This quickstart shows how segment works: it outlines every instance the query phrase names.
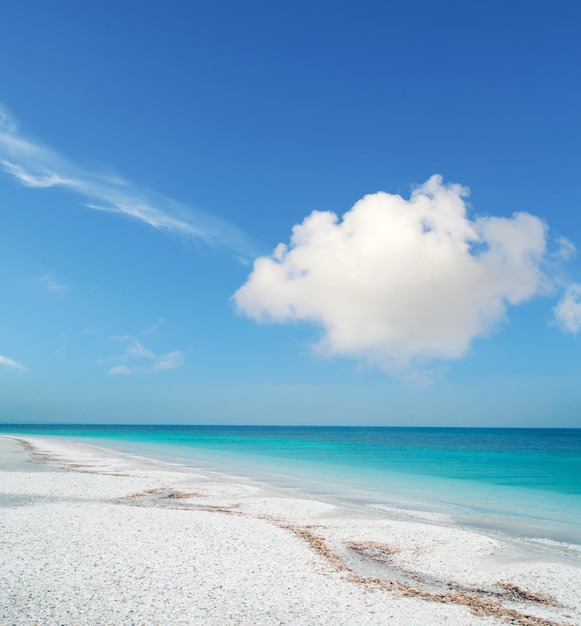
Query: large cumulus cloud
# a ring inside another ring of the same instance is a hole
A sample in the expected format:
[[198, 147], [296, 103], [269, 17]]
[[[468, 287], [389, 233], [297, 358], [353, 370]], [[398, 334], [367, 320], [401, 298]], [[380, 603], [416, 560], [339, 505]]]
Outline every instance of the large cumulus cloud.
[[468, 217], [465, 200], [469, 190], [459, 185], [442, 183], [442, 177], [435, 175], [414, 191], [409, 199], [383, 192], [365, 196], [340, 219], [334, 213], [315, 211], [293, 229], [289, 246], [280, 243], [271, 256], [258, 258], [247, 281], [233, 296], [237, 309], [257, 321], [289, 322], [299, 320], [314, 322], [323, 329], [317, 348], [327, 354], [351, 357], [391, 370], [441, 359], [456, 359], [464, 355], [475, 338], [489, 333], [505, 316], [507, 306], [522, 303], [544, 290], [550, 281], [543, 269], [547, 252], [547, 228], [540, 219], [527, 213], [516, 213], [511, 217]]

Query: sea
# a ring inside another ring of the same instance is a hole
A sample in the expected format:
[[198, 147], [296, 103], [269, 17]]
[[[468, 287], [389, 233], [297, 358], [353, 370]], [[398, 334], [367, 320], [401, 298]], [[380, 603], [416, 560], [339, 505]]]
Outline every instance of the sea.
[[66, 438], [176, 464], [269, 483], [278, 487], [297, 489], [316, 497], [345, 501], [371, 511], [501, 532], [537, 540], [581, 545], [581, 429], [350, 427], [166, 425], [30, 425], [0, 424], [0, 434], [23, 434]]

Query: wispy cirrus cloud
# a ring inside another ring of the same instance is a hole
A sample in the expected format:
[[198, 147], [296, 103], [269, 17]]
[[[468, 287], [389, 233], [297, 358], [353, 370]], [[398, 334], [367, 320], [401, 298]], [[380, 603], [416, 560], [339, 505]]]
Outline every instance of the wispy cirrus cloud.
[[25, 366], [13, 359], [0, 355], [0, 368], [2, 369], [11, 371], [19, 373], [27, 373], [29, 370]]
[[184, 360], [183, 354], [180, 350], [176, 350], [160, 356], [156, 358], [153, 364], [153, 370], [163, 370], [176, 369], [183, 366]]
[[70, 290], [70, 286], [57, 280], [53, 274], [49, 273], [42, 276], [40, 280], [48, 291], [54, 293], [58, 293], [62, 294], [66, 293]]
[[177, 369], [183, 366], [185, 361], [182, 351], [176, 350], [162, 354], [157, 354], [148, 348], [137, 338], [131, 335], [113, 336], [109, 341], [121, 342], [125, 344], [125, 348], [121, 355], [112, 357], [112, 360], [116, 361], [120, 364], [111, 367], [107, 372], [108, 375], [127, 375], [137, 373], [149, 373], [157, 371]]
[[0, 167], [24, 186], [32, 188], [62, 188], [81, 197], [86, 207], [96, 210], [120, 214], [145, 223], [154, 228], [179, 234], [210, 245], [221, 245], [231, 248], [243, 261], [256, 255], [255, 244], [250, 237], [228, 222], [200, 210], [195, 210], [162, 194], [144, 189], [121, 178], [82, 168], [72, 163], [52, 149], [37, 142], [26, 138], [19, 132], [17, 123], [5, 107], [0, 104]]
[[110, 368], [107, 372], [108, 375], [128, 375], [132, 373], [131, 369], [129, 367], [122, 365], [118, 365], [120, 366], [114, 366]]
[[160, 317], [154, 325], [148, 328], [145, 332], [147, 334], [151, 334], [158, 331], [165, 323], [167, 321], [162, 317]]

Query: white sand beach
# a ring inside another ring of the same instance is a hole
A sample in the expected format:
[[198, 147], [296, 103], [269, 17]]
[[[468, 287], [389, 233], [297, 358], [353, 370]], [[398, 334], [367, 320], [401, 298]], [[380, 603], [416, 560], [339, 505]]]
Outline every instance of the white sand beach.
[[515, 539], [501, 534], [460, 528], [435, 518], [404, 520], [388, 511], [374, 512], [338, 501], [320, 501], [297, 491], [131, 456], [69, 440], [23, 436], [0, 437], [0, 625], [153, 625], [226, 624], [385, 625], [474, 625], [513, 624], [528, 625], [581, 624], [581, 553], [576, 547], [558, 543]]

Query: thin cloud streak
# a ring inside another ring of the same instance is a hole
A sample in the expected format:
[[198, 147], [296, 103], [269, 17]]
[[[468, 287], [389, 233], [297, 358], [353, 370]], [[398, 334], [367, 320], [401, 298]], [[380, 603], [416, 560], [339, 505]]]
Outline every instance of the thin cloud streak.
[[127, 375], [131, 374], [131, 369], [126, 366], [114, 366], [107, 371], [107, 375]]
[[256, 246], [249, 236], [228, 222], [199, 210], [194, 210], [161, 194], [143, 189], [123, 179], [80, 168], [71, 163], [50, 148], [25, 138], [19, 134], [16, 122], [5, 108], [0, 105], [0, 167], [24, 186], [37, 189], [56, 188], [65, 189], [84, 198], [86, 207], [96, 210], [124, 215], [145, 223], [154, 228], [182, 235], [209, 245], [222, 245], [233, 249], [243, 261], [256, 256]]
[[64, 284], [57, 281], [51, 273], [41, 276], [41, 281], [49, 292], [58, 293], [67, 293], [70, 289], [69, 285]]
[[166, 321], [164, 318], [160, 317], [156, 323], [145, 331], [146, 334], [151, 334], [158, 331], [165, 323]]
[[182, 367], [184, 363], [184, 358], [182, 352], [177, 350], [171, 352], [164, 355], [158, 356], [153, 365], [153, 370], [163, 370], [176, 369]]
[[10, 370], [19, 373], [26, 373], [30, 370], [18, 362], [10, 358], [0, 355], [0, 368]]
[[107, 372], [108, 375], [127, 375], [136, 373], [145, 374], [165, 370], [171, 370], [183, 367], [185, 363], [183, 352], [179, 350], [175, 350], [161, 355], [155, 353], [141, 343], [139, 339], [131, 335], [118, 336], [110, 337], [109, 341], [121, 342], [126, 343], [125, 349], [121, 355], [110, 358], [121, 363], [112, 367]]

